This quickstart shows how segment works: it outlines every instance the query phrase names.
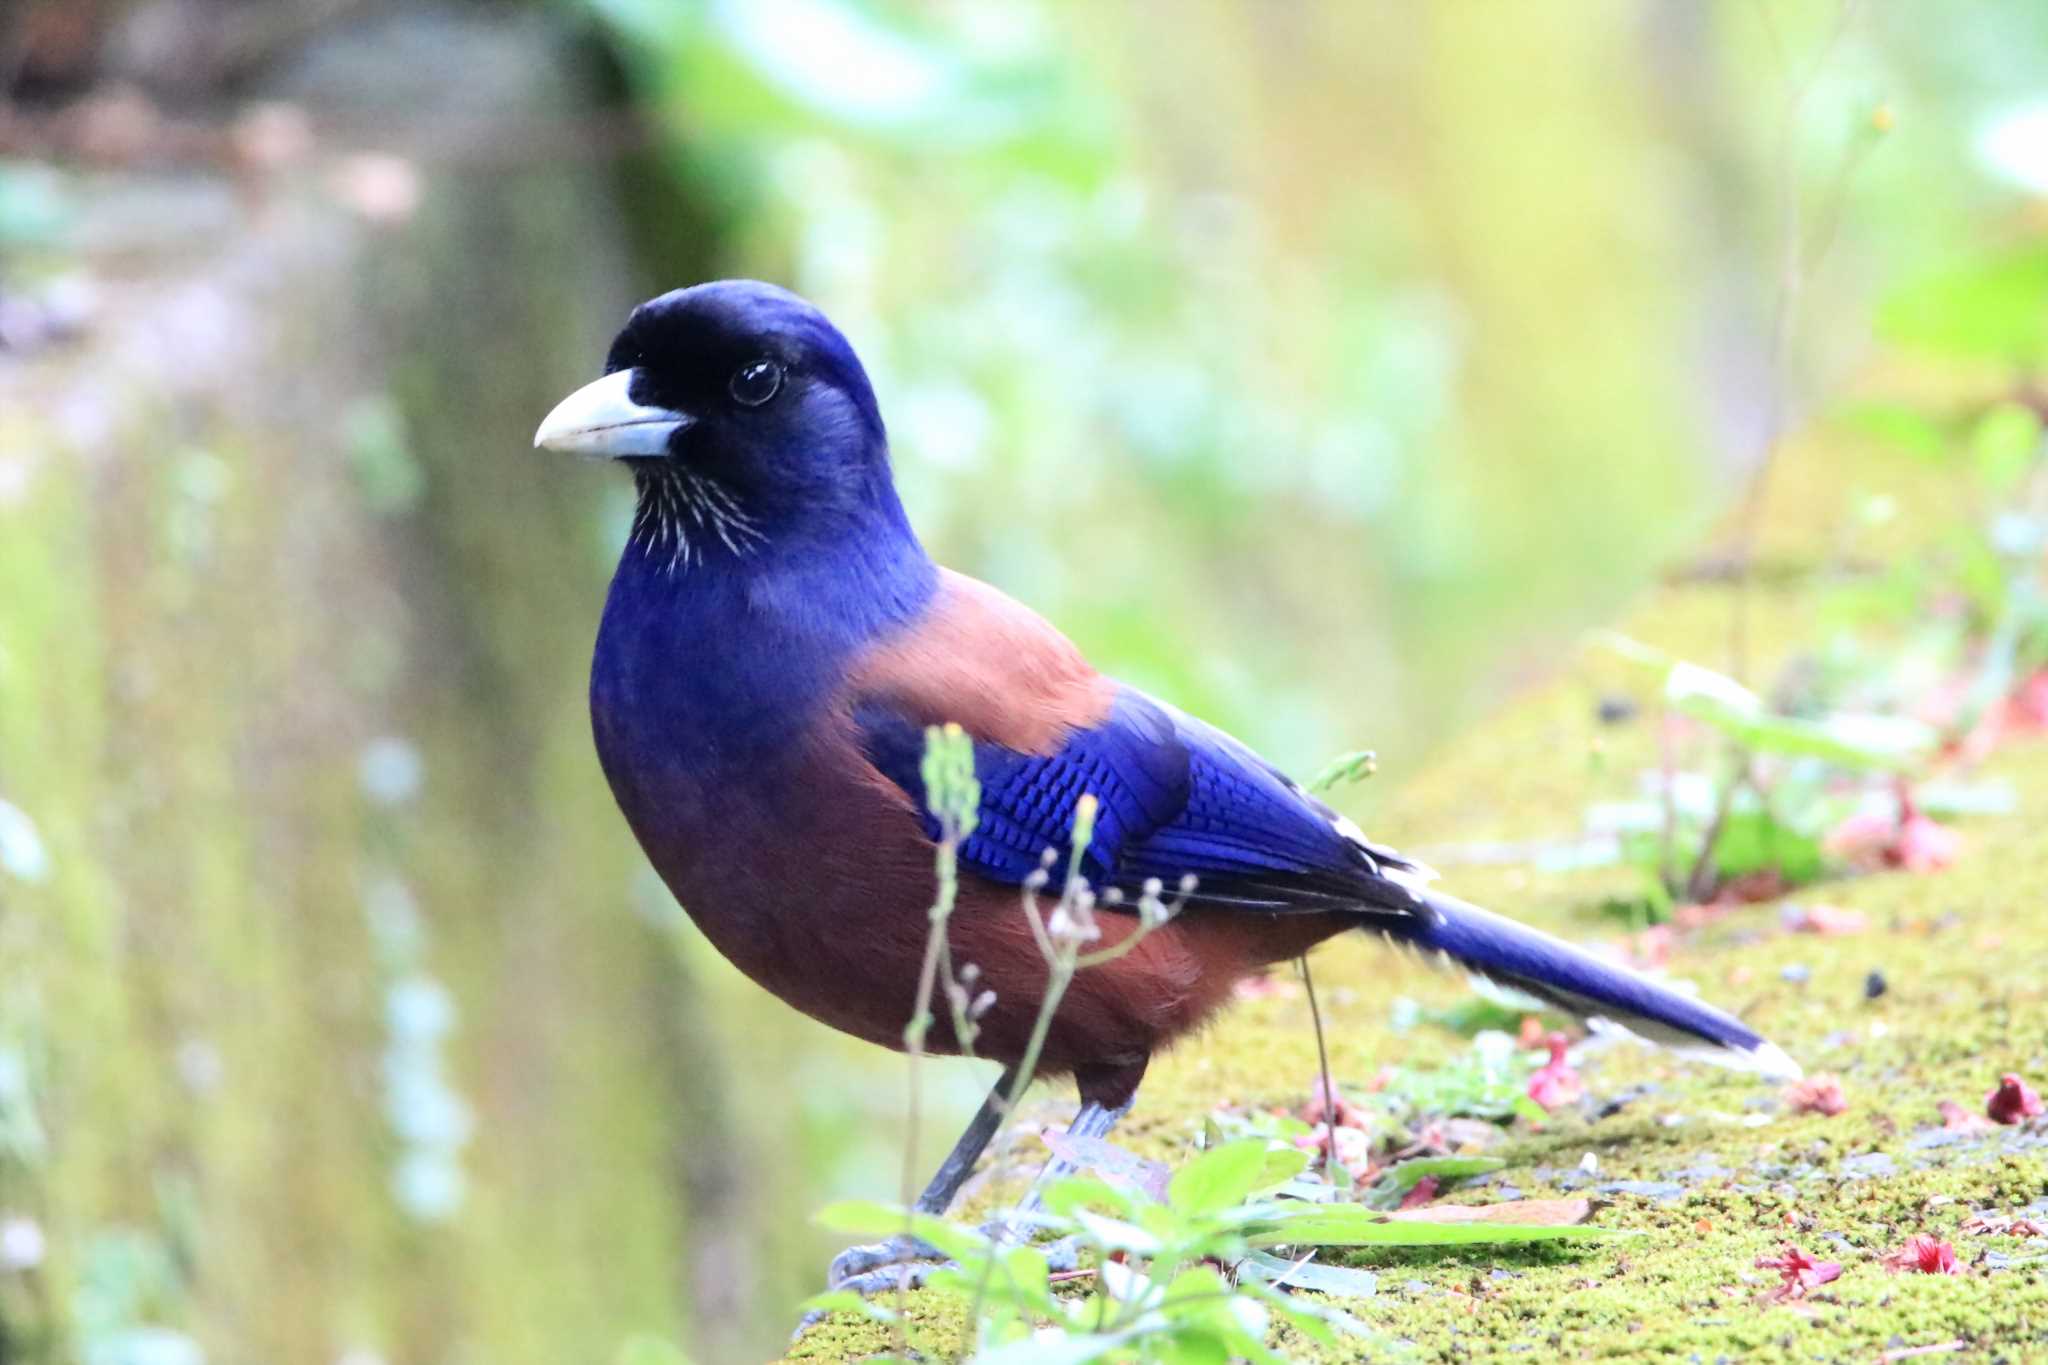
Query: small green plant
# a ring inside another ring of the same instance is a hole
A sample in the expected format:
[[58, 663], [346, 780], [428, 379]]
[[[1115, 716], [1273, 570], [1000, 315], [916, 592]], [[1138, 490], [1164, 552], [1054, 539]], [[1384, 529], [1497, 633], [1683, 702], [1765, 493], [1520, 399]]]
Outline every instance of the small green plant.
[[1834, 710], [1810, 715], [1786, 714], [1731, 677], [1617, 634], [1600, 637], [1612, 653], [1640, 669], [1654, 684], [1664, 712], [1699, 723], [1722, 751], [1719, 770], [1705, 774], [1680, 770], [1667, 742], [1666, 758], [1647, 800], [1599, 807], [1596, 820], [1615, 836], [1618, 856], [1645, 872], [1648, 917], [1662, 920], [1675, 900], [1705, 901], [1741, 878], [1766, 873], [1779, 888], [1809, 883], [1825, 871], [1823, 843], [1828, 828], [1855, 810], [1871, 777], [1890, 781], [1919, 770], [1933, 753], [1938, 736], [1932, 727], [1904, 715]]
[[[1078, 1241], [1088, 1268], [1057, 1274], [1036, 1247], [1003, 1245], [981, 1232], [935, 1218], [915, 1218], [915, 1232], [957, 1263], [929, 1282], [944, 1292], [979, 1295], [969, 1358], [979, 1365], [1020, 1365], [1024, 1362], [1282, 1361], [1267, 1340], [1278, 1321], [1324, 1344], [1368, 1330], [1348, 1313], [1289, 1295], [1289, 1287], [1364, 1298], [1377, 1287], [1370, 1272], [1315, 1261], [1324, 1248], [1420, 1248], [1609, 1238], [1620, 1234], [1587, 1226], [1406, 1221], [1384, 1210], [1426, 1176], [1455, 1177], [1496, 1169], [1499, 1163], [1466, 1158], [1403, 1163], [1374, 1186], [1375, 1204], [1320, 1202], [1284, 1197], [1309, 1165], [1306, 1152], [1251, 1136], [1214, 1145], [1176, 1170], [1163, 1197], [1080, 1177], [1051, 1185], [1035, 1222], [1040, 1230]], [[819, 1221], [842, 1233], [867, 1234], [900, 1226], [899, 1208], [846, 1202], [826, 1209]], [[895, 1311], [843, 1292], [814, 1299], [812, 1304], [898, 1322]]]

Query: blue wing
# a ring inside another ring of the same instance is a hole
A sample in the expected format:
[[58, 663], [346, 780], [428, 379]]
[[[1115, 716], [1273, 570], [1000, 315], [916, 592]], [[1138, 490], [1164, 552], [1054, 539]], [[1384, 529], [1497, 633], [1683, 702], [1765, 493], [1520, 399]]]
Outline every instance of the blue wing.
[[[1092, 884], [1134, 894], [1155, 877], [1171, 891], [1187, 876], [1195, 878], [1194, 902], [1276, 911], [1409, 907], [1414, 897], [1400, 877], [1411, 865], [1347, 832], [1334, 812], [1229, 736], [1125, 686], [1102, 724], [1070, 732], [1060, 750], [1048, 755], [1026, 754], [977, 738], [974, 764], [982, 789], [980, 823], [959, 849], [963, 866], [999, 883], [1018, 884], [1043, 865], [1048, 848], [1063, 862], [1070, 847], [1075, 802], [1085, 792], [1100, 802], [1093, 836], [1080, 866]], [[920, 767], [924, 741], [921, 728], [884, 702], [855, 708], [865, 750], [877, 767], [925, 809]], [[925, 815], [928, 833], [937, 838], [937, 822]]]

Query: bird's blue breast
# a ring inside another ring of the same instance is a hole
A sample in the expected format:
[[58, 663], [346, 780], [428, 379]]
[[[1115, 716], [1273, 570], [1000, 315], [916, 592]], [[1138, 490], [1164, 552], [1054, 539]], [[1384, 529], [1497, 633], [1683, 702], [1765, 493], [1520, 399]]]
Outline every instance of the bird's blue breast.
[[868, 547], [869, 553], [815, 558], [771, 547], [756, 555], [719, 558], [674, 572], [661, 557], [640, 555], [629, 545], [612, 583], [593, 658], [590, 701], [600, 758], [624, 804], [628, 787], [655, 785], [683, 790], [739, 782], [801, 744], [835, 700], [848, 662], [875, 636], [914, 615], [931, 595], [935, 572], [912, 541], [907, 547]]

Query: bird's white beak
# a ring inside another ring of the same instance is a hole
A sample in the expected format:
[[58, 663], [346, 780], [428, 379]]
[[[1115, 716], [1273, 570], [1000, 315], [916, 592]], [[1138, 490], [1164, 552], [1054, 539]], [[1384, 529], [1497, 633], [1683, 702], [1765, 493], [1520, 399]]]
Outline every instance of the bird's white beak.
[[534, 434], [535, 447], [596, 458], [660, 457], [670, 453], [670, 437], [697, 420], [687, 413], [634, 403], [628, 391], [638, 371], [624, 368], [571, 392], [548, 413]]

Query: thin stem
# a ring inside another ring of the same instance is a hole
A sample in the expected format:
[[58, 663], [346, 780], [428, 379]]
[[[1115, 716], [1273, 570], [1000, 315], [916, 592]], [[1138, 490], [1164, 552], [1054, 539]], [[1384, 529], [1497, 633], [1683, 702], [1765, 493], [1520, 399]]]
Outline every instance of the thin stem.
[[[1807, 280], [1832, 236], [1848, 174], [1859, 158], [1854, 150], [1835, 181], [1836, 208], [1824, 216], [1825, 231], [1817, 236], [1819, 250], [1809, 250], [1802, 219], [1802, 204], [1797, 181], [1797, 137], [1802, 109], [1820, 71], [1858, 10], [1860, 0], [1843, 0], [1834, 25], [1809, 70], [1788, 84], [1779, 134], [1777, 175], [1782, 197], [1779, 285], [1773, 306], [1769, 342], [1763, 453], [1740, 508], [1736, 539], [1730, 561], [1736, 579], [1730, 642], [1730, 673], [1739, 681], [1746, 681], [1750, 660], [1753, 564], [1762, 521], [1783, 444], [1782, 431], [1789, 383], [1785, 370]], [[1790, 66], [1767, 0], [1758, 0], [1757, 13], [1782, 70]]]
[[1685, 893], [1687, 898], [1696, 904], [1704, 903], [1717, 888], [1717, 879], [1714, 869], [1714, 858], [1738, 789], [1748, 782], [1749, 754], [1737, 750], [1733, 768], [1723, 783], [1714, 813], [1708, 825], [1687, 882]]
[[1323, 1023], [1314, 987], [1308, 959], [1305, 953], [1297, 961], [1313, 1023], [1324, 1102], [1324, 1118], [1328, 1141], [1321, 1151], [1318, 1168], [1327, 1176], [1330, 1164], [1335, 1158], [1335, 1134], [1337, 1111], [1337, 1097], [1331, 1073]]
[[[914, 1238], [914, 1210], [917, 1193], [918, 1143], [922, 1103], [922, 1061], [941, 955], [947, 948], [946, 926], [957, 897], [957, 841], [949, 837], [941, 842], [936, 860], [939, 887], [929, 914], [929, 928], [921, 967], [913, 1014], [905, 1028], [908, 1126], [905, 1137], [901, 1187], [905, 1218], [904, 1237]], [[895, 1329], [899, 1348], [908, 1353], [906, 1300], [908, 1291], [907, 1267], [897, 1278]]]
[[1675, 898], [1679, 893], [1676, 865], [1678, 832], [1678, 814], [1675, 788], [1676, 760], [1669, 708], [1660, 706], [1658, 724], [1660, 754], [1662, 823], [1659, 851], [1659, 876], [1666, 891]]

